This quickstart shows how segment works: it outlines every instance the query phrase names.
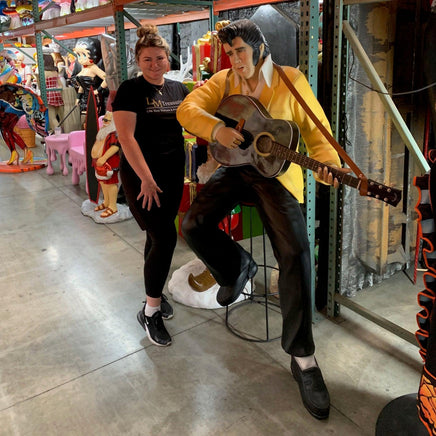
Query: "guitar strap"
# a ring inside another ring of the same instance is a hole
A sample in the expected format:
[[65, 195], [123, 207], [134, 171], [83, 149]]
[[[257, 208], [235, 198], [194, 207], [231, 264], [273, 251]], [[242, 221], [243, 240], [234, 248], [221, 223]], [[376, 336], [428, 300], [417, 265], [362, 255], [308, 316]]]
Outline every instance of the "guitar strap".
[[345, 151], [313, 112], [300, 94], [296, 89], [280, 66], [274, 63], [274, 66], [278, 72], [281, 78], [299, 103], [325, 137], [336, 150], [341, 157], [349, 166], [361, 181], [359, 188], [360, 193], [363, 197], [367, 195], [368, 187], [368, 182], [367, 178]]
[[228, 96], [229, 95], [230, 85], [230, 74], [232, 73], [232, 69], [230, 68], [227, 74], [225, 84], [225, 91], [222, 100]]

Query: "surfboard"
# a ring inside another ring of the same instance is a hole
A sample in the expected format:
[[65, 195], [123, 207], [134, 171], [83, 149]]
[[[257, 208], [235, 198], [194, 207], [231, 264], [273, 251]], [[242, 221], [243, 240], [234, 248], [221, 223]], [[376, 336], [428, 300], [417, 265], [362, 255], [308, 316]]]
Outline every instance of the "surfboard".
[[91, 151], [96, 139], [98, 128], [98, 116], [96, 100], [92, 86], [89, 91], [87, 104], [86, 125], [86, 171], [87, 177], [88, 197], [91, 202], [98, 203], [100, 189], [100, 185], [95, 176], [95, 171], [92, 162]]

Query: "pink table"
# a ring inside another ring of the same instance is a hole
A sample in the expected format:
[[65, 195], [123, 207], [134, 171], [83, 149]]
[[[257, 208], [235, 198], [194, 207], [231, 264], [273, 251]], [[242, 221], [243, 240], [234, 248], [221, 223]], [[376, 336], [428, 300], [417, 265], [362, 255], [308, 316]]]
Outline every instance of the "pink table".
[[55, 172], [52, 166], [52, 162], [56, 160], [56, 151], [60, 158], [60, 168], [64, 176], [68, 176], [68, 169], [66, 163], [66, 153], [69, 148], [69, 134], [59, 134], [57, 135], [50, 135], [45, 138], [46, 148], [46, 153], [48, 157], [47, 161], [47, 174], [51, 175]]

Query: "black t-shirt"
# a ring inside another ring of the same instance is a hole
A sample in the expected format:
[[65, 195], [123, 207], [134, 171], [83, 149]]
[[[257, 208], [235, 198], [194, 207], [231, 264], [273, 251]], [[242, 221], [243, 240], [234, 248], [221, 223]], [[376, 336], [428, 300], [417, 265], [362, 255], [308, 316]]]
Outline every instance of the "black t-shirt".
[[158, 88], [147, 82], [143, 76], [124, 81], [120, 86], [112, 104], [112, 111], [129, 111], [137, 114], [137, 121], [134, 135], [140, 146], [144, 156], [156, 156], [169, 154], [177, 150], [183, 149], [183, 142], [182, 129], [176, 118], [176, 111], [180, 103], [190, 91], [180, 82], [165, 78], [165, 82], [159, 93]]

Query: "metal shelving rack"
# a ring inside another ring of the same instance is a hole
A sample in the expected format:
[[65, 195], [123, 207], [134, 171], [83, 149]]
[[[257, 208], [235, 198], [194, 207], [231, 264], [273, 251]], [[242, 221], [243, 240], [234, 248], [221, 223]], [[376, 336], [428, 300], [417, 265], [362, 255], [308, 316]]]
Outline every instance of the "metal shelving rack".
[[[179, 0], [158, 0], [152, 3], [133, 0], [114, 0], [110, 3], [86, 10], [48, 20], [40, 20], [41, 12], [38, 6], [38, 0], [32, 0], [32, 7], [34, 19], [33, 24], [4, 32], [0, 34], [0, 47], [4, 42], [11, 43], [14, 38], [29, 36], [35, 36], [35, 41], [38, 65], [43, 65], [43, 56], [42, 49], [44, 36], [48, 37], [58, 44], [67, 51], [72, 52], [62, 44], [63, 39], [75, 38], [82, 36], [93, 36], [108, 32], [115, 32], [117, 36], [117, 60], [121, 79], [127, 78], [127, 65], [125, 51], [125, 29], [134, 27], [146, 21], [155, 23], [156, 25], [174, 22], [194, 21], [204, 19], [214, 20], [214, 1], [206, 0], [189, 1]], [[42, 68], [39, 73], [41, 78], [40, 83], [41, 98], [47, 104], [47, 97], [46, 93], [44, 72]]]
[[[125, 29], [134, 28], [146, 22], [151, 22], [158, 25], [204, 20], [208, 19], [210, 23], [210, 28], [214, 27], [219, 12], [231, 9], [258, 6], [265, 4], [281, 3], [281, 0], [215, 0], [156, 0], [152, 2], [133, 0], [114, 0], [104, 5], [48, 20], [40, 20], [43, 11], [39, 11], [38, 0], [32, 0], [32, 8], [34, 19], [34, 24], [10, 30], [0, 33], [0, 50], [4, 43], [11, 43], [14, 38], [30, 36], [35, 36], [36, 41], [37, 63], [43, 65], [42, 43], [44, 35], [50, 38], [67, 51], [72, 52], [62, 44], [62, 40], [74, 38], [81, 36], [93, 36], [108, 32], [114, 32], [117, 36], [117, 51], [120, 79], [127, 79], [127, 64], [125, 54]], [[45, 77], [42, 69], [41, 73], [41, 97], [46, 103]]]
[[[347, 83], [348, 51], [352, 48], [361, 62], [376, 89], [385, 90], [384, 102], [386, 110], [390, 115], [393, 123], [397, 128], [412, 156], [419, 165], [423, 173], [428, 171], [429, 167], [403, 120], [392, 102], [378, 76], [366, 56], [351, 28], [348, 21], [348, 13], [350, 5], [362, 3], [362, 0], [332, 0], [334, 4], [334, 15], [333, 56], [334, 62], [333, 66], [334, 80], [332, 88], [332, 131], [340, 143], [344, 143], [344, 126], [343, 122], [345, 111], [345, 88]], [[331, 317], [339, 316], [341, 304], [347, 308], [414, 345], [418, 346], [417, 342], [413, 333], [356, 303], [350, 298], [340, 294], [341, 286], [340, 280], [341, 248], [342, 244], [341, 235], [341, 226], [342, 196], [331, 194], [330, 208], [331, 212], [330, 219], [330, 242], [329, 261], [327, 314]], [[376, 0], [365, 0], [364, 3], [372, 3]]]

